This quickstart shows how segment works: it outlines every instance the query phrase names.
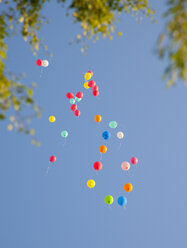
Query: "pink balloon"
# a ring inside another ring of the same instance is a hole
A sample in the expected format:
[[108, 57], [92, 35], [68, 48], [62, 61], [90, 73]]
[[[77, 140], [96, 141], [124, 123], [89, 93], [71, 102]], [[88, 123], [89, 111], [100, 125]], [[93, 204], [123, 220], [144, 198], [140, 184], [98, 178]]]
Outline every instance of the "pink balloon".
[[130, 160], [131, 164], [136, 165], [138, 162], [138, 158], [136, 157], [132, 157]]
[[70, 92], [69, 91], [66, 95], [67, 98], [70, 99], [74, 98], [74, 95]]
[[94, 91], [92, 92], [93, 96], [98, 96], [99, 95], [99, 91]]
[[83, 93], [81, 92], [77, 92], [76, 95], [77, 98], [83, 98]]
[[125, 162], [122, 162], [121, 166], [122, 170], [128, 171], [130, 168], [130, 164], [128, 162], [124, 161]]
[[92, 71], [88, 71], [89, 74], [90, 72], [91, 76], [93, 76], [93, 72]]
[[76, 111], [77, 109], [77, 105], [76, 104], [72, 104], [70, 108], [72, 111]]
[[88, 83], [88, 86], [92, 88], [92, 86], [93, 88], [96, 84], [94, 80], [90, 80]]
[[49, 161], [51, 162], [55, 162], [56, 160], [56, 156], [52, 155], [51, 157], [50, 155]]
[[74, 111], [74, 115], [78, 117], [79, 115], [80, 117], [80, 111], [78, 109]]
[[93, 92], [94, 91], [98, 91], [99, 89], [100, 88], [96, 85], [92, 87]]
[[41, 59], [37, 59], [36, 62], [37, 66], [41, 66], [42, 64], [42, 60]]

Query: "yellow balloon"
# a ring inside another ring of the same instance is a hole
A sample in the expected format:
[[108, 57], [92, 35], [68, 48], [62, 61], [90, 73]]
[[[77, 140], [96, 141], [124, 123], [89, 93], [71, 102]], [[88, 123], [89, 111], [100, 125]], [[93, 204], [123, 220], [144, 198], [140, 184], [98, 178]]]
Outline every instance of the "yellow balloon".
[[84, 84], [84, 88], [87, 89], [91, 88], [88, 86], [88, 82], [85, 82]]
[[89, 80], [91, 77], [91, 73], [87, 72], [84, 76], [85, 80]]
[[95, 181], [92, 179], [91, 179], [87, 181], [87, 186], [90, 188], [94, 188], [95, 186]]
[[55, 116], [50, 116], [49, 118], [49, 122], [55, 122], [56, 119]]

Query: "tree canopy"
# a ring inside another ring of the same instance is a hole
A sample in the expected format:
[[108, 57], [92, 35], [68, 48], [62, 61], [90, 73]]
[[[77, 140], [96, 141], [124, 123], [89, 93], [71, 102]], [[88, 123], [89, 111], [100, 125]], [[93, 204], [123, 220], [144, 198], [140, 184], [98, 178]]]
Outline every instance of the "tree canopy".
[[167, 56], [169, 60], [169, 63], [165, 70], [162, 78], [167, 80], [166, 87], [168, 87], [175, 84], [179, 81], [183, 81], [187, 84], [187, 2], [184, 0], [169, 0], [168, 3], [168, 7], [167, 11], [163, 15], [167, 20], [166, 24], [165, 29], [158, 39], [158, 53], [161, 58]]
[[[0, 119], [3, 120], [8, 116], [7, 111], [11, 109], [13, 113], [9, 118], [11, 123], [8, 126], [9, 131], [13, 129], [34, 136], [34, 130], [30, 125], [31, 117], [41, 117], [41, 111], [33, 97], [34, 89], [38, 85], [32, 82], [28, 87], [24, 82], [24, 77], [18, 75], [13, 72], [9, 72], [5, 65], [5, 61], [7, 58], [8, 47], [6, 41], [14, 35], [20, 33], [25, 41], [29, 43], [31, 47], [34, 56], [36, 56], [39, 49], [42, 45], [47, 51], [47, 46], [42, 43], [38, 33], [42, 25], [48, 24], [47, 17], [41, 15], [41, 9], [51, 0], [20, 0], [4, 1], [0, 0], [0, 6], [2, 6], [0, 13]], [[70, 1], [62, 0], [57, 0], [58, 4], [62, 5], [62, 10], [66, 12], [68, 16], [71, 15], [75, 23], [80, 23], [82, 30], [82, 34], [77, 34], [74, 40], [78, 43], [82, 43], [82, 53], [88, 48], [87, 43], [89, 39], [96, 41], [101, 37], [108, 37], [111, 41], [115, 32], [121, 37], [122, 32], [117, 31], [117, 22], [121, 14], [129, 13], [133, 16], [142, 15], [149, 18], [154, 21], [154, 17], [155, 12], [149, 5], [148, 0], [74, 0]], [[164, 76], [167, 81], [166, 85], [169, 86], [174, 84], [181, 80], [187, 83], [187, 5], [185, 0], [170, 0], [168, 3], [168, 9], [164, 15], [167, 20], [165, 29], [158, 39], [158, 53], [161, 58], [168, 56], [169, 60], [169, 64], [165, 71]], [[40, 142], [32, 138], [32, 144], [40, 145]], [[31, 110], [24, 111], [27, 107]]]

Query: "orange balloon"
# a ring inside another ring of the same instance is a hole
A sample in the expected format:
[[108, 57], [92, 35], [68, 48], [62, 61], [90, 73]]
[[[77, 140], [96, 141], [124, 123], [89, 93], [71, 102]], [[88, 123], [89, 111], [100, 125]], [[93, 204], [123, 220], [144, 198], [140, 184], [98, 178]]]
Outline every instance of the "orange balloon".
[[105, 145], [101, 145], [99, 148], [100, 153], [106, 153], [107, 151], [107, 147]]
[[124, 186], [124, 190], [127, 192], [131, 192], [133, 188], [133, 187], [131, 183], [126, 183]]
[[96, 122], [101, 122], [102, 118], [101, 115], [95, 115], [94, 119], [95, 119]]

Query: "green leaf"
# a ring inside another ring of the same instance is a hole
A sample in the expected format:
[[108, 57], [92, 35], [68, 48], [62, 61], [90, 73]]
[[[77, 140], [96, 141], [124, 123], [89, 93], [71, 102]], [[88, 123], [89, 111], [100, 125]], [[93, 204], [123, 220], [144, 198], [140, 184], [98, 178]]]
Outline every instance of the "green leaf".
[[0, 119], [3, 120], [5, 119], [5, 115], [1, 113], [0, 115]]
[[32, 98], [33, 94], [33, 90], [32, 89], [28, 89], [27, 92], [29, 97]]

